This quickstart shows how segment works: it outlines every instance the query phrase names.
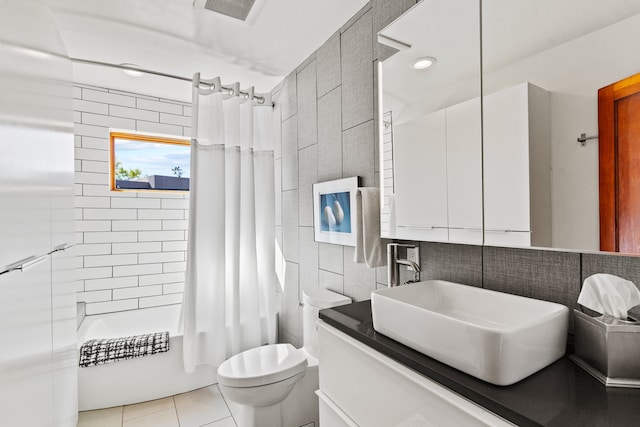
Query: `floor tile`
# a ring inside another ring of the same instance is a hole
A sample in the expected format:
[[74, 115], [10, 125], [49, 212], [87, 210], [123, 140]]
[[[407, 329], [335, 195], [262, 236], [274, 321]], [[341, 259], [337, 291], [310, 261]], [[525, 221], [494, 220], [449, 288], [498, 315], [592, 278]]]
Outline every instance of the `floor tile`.
[[180, 427], [175, 409], [176, 408], [170, 408], [144, 416], [129, 420], [123, 422], [122, 427]]
[[229, 417], [224, 419], [208, 424], [202, 427], [237, 427], [237, 426], [232, 417]]
[[175, 409], [173, 397], [169, 397], [131, 405], [124, 406], [123, 417], [123, 421], [125, 421], [133, 419], [169, 409]]
[[77, 427], [121, 427], [122, 423], [123, 409], [121, 405], [120, 407], [109, 408], [91, 411], [79, 412]]
[[179, 419], [180, 427], [199, 427], [231, 416], [226, 404], [217, 386], [215, 385], [174, 396], [175, 404]]

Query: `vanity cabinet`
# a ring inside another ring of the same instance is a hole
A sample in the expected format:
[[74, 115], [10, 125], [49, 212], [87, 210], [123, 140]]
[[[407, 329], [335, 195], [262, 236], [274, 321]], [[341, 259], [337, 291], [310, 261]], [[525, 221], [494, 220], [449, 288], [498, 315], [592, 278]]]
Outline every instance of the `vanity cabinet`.
[[482, 244], [482, 191], [480, 99], [476, 98], [423, 116], [393, 127], [393, 137], [395, 202], [395, 232], [393, 237], [408, 239], [476, 244]]
[[320, 358], [320, 388], [318, 392], [320, 404], [320, 422], [323, 427], [382, 427], [408, 425], [498, 426], [514, 426], [505, 420], [354, 339], [321, 321], [318, 323]]
[[551, 161], [549, 92], [528, 82], [490, 94], [483, 97], [484, 201], [484, 244], [497, 246], [551, 246]]

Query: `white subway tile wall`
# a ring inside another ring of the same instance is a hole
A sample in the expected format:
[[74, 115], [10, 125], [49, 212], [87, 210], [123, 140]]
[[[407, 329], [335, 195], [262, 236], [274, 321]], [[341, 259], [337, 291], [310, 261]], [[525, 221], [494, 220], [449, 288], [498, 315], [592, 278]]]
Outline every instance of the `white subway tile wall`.
[[188, 195], [177, 193], [159, 193], [113, 192], [109, 190], [109, 129], [166, 134], [172, 136], [190, 136], [191, 110], [190, 104], [108, 89], [77, 84], [74, 88], [75, 148], [75, 177], [77, 294], [78, 302], [86, 302], [86, 314], [90, 315], [181, 303], [185, 277], [187, 240]]

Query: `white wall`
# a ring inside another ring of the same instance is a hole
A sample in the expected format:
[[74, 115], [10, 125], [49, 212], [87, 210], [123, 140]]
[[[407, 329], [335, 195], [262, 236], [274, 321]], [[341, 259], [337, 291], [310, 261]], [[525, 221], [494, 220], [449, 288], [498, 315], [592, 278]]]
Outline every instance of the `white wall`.
[[103, 88], [75, 85], [74, 90], [75, 153], [75, 181], [77, 280], [78, 301], [86, 302], [86, 315], [137, 309], [182, 302], [187, 243], [188, 195], [172, 193], [128, 192], [110, 192], [109, 187], [109, 128], [175, 136], [190, 136], [191, 108], [189, 104]]

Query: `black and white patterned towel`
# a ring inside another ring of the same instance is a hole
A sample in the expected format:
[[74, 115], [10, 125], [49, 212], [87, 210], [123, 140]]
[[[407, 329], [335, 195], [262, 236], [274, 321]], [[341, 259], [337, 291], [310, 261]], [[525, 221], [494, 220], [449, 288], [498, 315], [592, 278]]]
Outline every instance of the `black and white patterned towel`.
[[158, 332], [148, 334], [119, 338], [103, 339], [99, 340], [95, 339], [88, 341], [81, 345], [79, 367], [88, 367], [139, 357], [161, 353], [169, 351], [169, 332]]

